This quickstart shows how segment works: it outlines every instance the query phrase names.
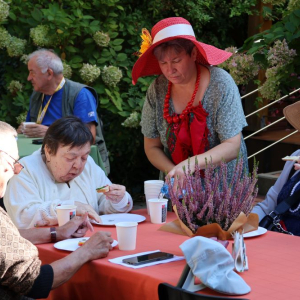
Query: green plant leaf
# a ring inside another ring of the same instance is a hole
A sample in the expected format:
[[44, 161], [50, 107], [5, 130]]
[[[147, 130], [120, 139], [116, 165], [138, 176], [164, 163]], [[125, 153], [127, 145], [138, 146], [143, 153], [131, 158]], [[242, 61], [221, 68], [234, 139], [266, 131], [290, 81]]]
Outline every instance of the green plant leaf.
[[95, 41], [91, 38], [88, 38], [84, 40], [84, 44], [90, 44], [94, 42]]
[[42, 21], [43, 15], [41, 11], [35, 7], [31, 14], [32, 16], [37, 22], [41, 22]]
[[122, 50], [122, 46], [116, 46], [112, 48], [117, 52], [121, 50]]
[[83, 58], [80, 56], [79, 56], [75, 55], [77, 56], [72, 56], [72, 60], [71, 58], [70, 63], [78, 63], [83, 61]]
[[119, 53], [117, 56], [117, 60], [120, 61], [125, 61], [127, 59], [127, 55], [123, 53]]
[[124, 41], [124, 39], [116, 39], [111, 42], [114, 46], [119, 45], [121, 45]]
[[119, 115], [123, 117], [129, 117], [130, 116], [130, 112], [126, 112], [125, 111], [121, 112], [118, 112]]
[[9, 17], [13, 20], [16, 21], [16, 16], [11, 10], [9, 13]]
[[289, 22], [288, 21], [285, 25], [285, 27], [289, 32], [294, 33], [296, 29], [296, 27], [293, 23]]
[[66, 50], [70, 52], [75, 53], [77, 52], [77, 49], [75, 47], [71, 46], [67, 46], [66, 49]]

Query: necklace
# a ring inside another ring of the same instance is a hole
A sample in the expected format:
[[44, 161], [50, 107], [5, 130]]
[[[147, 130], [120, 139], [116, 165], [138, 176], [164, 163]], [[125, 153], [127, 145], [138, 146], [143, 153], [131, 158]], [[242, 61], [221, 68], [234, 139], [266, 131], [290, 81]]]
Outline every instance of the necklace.
[[168, 85], [168, 89], [167, 93], [165, 97], [163, 115], [164, 119], [170, 124], [173, 123], [177, 123], [181, 120], [183, 120], [190, 111], [192, 107], [199, 87], [200, 77], [200, 65], [197, 65], [197, 77], [195, 85], [195, 88], [190, 101], [188, 103], [186, 107], [183, 111], [179, 116], [176, 113], [172, 116], [169, 115], [169, 108], [170, 104], [169, 101], [171, 93], [172, 82], [169, 81]]

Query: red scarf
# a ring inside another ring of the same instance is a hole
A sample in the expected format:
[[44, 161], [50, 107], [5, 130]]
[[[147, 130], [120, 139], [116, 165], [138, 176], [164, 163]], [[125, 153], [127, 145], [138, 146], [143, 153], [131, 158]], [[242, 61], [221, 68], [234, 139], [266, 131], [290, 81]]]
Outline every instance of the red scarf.
[[189, 114], [182, 120], [177, 123], [171, 123], [168, 127], [166, 133], [167, 142], [169, 150], [171, 154], [173, 161], [176, 165], [185, 160], [189, 157], [204, 153], [206, 151], [208, 144], [208, 135], [209, 133], [206, 122], [206, 118], [208, 114], [204, 109], [200, 102], [199, 105], [192, 108]]

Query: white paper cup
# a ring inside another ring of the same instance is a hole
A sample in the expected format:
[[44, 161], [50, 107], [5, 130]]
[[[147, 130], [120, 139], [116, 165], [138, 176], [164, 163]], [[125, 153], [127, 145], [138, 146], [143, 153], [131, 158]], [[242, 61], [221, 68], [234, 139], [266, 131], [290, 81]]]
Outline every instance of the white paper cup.
[[117, 233], [118, 245], [120, 250], [135, 250], [136, 246], [137, 226], [137, 222], [119, 222], [115, 224]]
[[59, 226], [61, 226], [63, 225], [72, 219], [72, 218], [76, 216], [76, 206], [74, 205], [59, 205], [61, 206], [57, 206], [56, 209], [57, 217]]
[[167, 212], [167, 207], [168, 199], [161, 199], [155, 198], [157, 199], [149, 199], [148, 202], [150, 214], [150, 218], [152, 223], [157, 224], [161, 224], [166, 222]]
[[156, 193], [150, 192], [145, 194], [146, 203], [147, 211], [148, 215], [150, 215], [149, 205], [148, 200], [151, 199], [158, 199], [160, 192], [159, 193], [155, 192]]
[[36, 124], [36, 122], [23, 122], [22, 125], [23, 123], [23, 128], [26, 128], [26, 126], [32, 124]]
[[144, 181], [144, 185], [148, 185], [155, 184], [163, 185], [164, 183], [164, 181], [162, 180], [146, 180], [148, 181]]
[[146, 200], [147, 212], [149, 216], [150, 214], [148, 202], [149, 199], [158, 198], [160, 194], [162, 186], [163, 186], [164, 182], [163, 180], [146, 180], [148, 181], [144, 181], [144, 192]]

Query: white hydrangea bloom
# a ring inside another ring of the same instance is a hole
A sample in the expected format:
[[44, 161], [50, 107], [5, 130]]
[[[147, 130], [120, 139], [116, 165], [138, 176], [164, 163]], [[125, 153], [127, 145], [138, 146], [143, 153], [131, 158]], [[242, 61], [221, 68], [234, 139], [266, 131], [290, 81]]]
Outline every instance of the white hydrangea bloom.
[[17, 124], [21, 124], [21, 123], [26, 121], [27, 113], [27, 111], [26, 111], [22, 113], [17, 117], [16, 118]]
[[49, 26], [45, 25], [38, 25], [37, 27], [33, 28], [30, 29], [30, 36], [32, 39], [35, 45], [42, 47], [49, 46], [53, 46], [57, 44], [58, 43], [58, 39], [57, 36], [53, 35], [49, 35], [49, 30], [50, 30]]
[[113, 87], [115, 87], [122, 77], [122, 72], [119, 68], [114, 66], [110, 66], [108, 67], [104, 66], [101, 77], [102, 77], [103, 82], [107, 85]]
[[134, 111], [135, 112], [132, 112], [128, 118], [122, 123], [122, 126], [126, 127], [135, 128], [139, 127], [140, 121], [139, 115], [138, 112]]
[[101, 47], [107, 47], [110, 41], [110, 38], [108, 34], [100, 31], [97, 31], [93, 36], [93, 38], [97, 45]]
[[72, 75], [72, 69], [67, 63], [63, 61], [63, 73], [64, 77], [70, 79]]
[[16, 94], [18, 91], [22, 91], [23, 87], [23, 86], [20, 82], [16, 80], [12, 80], [8, 86], [7, 88], [12, 94]]
[[11, 37], [7, 30], [5, 28], [1, 27], [0, 28], [0, 49], [6, 48], [9, 44]]
[[21, 56], [24, 52], [27, 41], [25, 40], [20, 39], [16, 37], [11, 37], [10, 40], [9, 45], [8, 43], [7, 50], [8, 54], [10, 57], [14, 57]]
[[83, 64], [83, 65], [79, 72], [81, 77], [84, 81], [84, 82], [88, 83], [92, 83], [93, 82], [99, 77], [101, 72], [99, 67], [95, 66], [97, 65], [93, 65], [86, 63], [88, 64]]
[[5, 21], [9, 14], [9, 3], [8, 5], [5, 1], [1, 0], [0, 1], [0, 22], [1, 24], [4, 20]]
[[20, 57], [20, 61], [27, 65], [28, 61], [28, 55], [26, 54], [24, 54]]

